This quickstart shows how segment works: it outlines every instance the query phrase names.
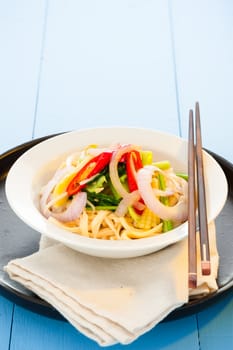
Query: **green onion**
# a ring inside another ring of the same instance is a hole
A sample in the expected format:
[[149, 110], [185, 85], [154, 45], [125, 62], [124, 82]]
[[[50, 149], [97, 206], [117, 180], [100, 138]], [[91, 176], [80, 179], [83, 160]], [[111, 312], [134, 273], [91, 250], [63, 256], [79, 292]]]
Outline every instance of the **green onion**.
[[154, 162], [151, 164], [157, 167], [162, 170], [166, 170], [170, 168], [171, 166], [170, 162], [167, 160], [162, 161]]
[[[159, 187], [161, 190], [165, 190], [166, 188], [166, 184], [165, 179], [163, 175], [164, 174], [159, 173], [158, 176]], [[173, 224], [171, 220], [163, 220], [163, 232], [166, 232], [172, 229], [173, 229]], [[168, 197], [162, 197], [161, 195], [160, 200], [164, 205], [168, 205]]]
[[142, 160], [142, 164], [145, 165], [151, 165], [153, 160], [153, 155], [152, 151], [143, 151], [141, 152]]
[[188, 174], [182, 173], [176, 173], [176, 175], [182, 178], [187, 181], [188, 181]]
[[[117, 207], [118, 206], [101, 206], [97, 205], [99, 206], [95, 206], [95, 210], [104, 210], [115, 211]], [[91, 210], [89, 211], [93, 210], [92, 207], [88, 206], [87, 205], [86, 210]]]

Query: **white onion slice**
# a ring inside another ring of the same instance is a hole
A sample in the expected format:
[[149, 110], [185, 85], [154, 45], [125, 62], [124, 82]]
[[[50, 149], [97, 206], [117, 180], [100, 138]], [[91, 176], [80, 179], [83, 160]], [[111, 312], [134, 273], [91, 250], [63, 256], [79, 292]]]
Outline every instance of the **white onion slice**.
[[125, 145], [118, 150], [114, 152], [113, 153], [112, 159], [111, 159], [109, 167], [109, 173], [112, 184], [119, 195], [124, 198], [124, 197], [128, 195], [128, 193], [121, 183], [118, 173], [118, 164], [123, 155], [134, 150], [140, 151], [139, 147], [137, 147], [133, 145]]
[[184, 222], [187, 218], [188, 213], [187, 198], [187, 187], [188, 185], [186, 181], [182, 182], [183, 190], [183, 195], [181, 195], [177, 204], [173, 206], [167, 206], [160, 202], [160, 200], [155, 196], [154, 191], [151, 185], [152, 176], [156, 168], [152, 166], [146, 166], [143, 168], [139, 169], [136, 176], [139, 192], [147, 207], [157, 215], [164, 220], [171, 220], [177, 222]]
[[94, 156], [97, 156], [104, 152], [107, 153], [109, 152], [110, 153], [114, 150], [112, 149], [108, 147], [109, 148], [90, 148], [87, 150], [87, 154]]
[[79, 182], [79, 183], [81, 186], [86, 184], [92, 181], [97, 177], [99, 176], [99, 173], [96, 173], [98, 174], [91, 176], [93, 177], [87, 178], [86, 179]]
[[137, 202], [139, 201], [140, 197], [139, 191], [137, 190], [130, 193], [127, 193], [127, 194], [120, 202], [115, 212], [116, 215], [120, 217], [124, 216], [127, 212], [128, 207], [133, 205]]
[[47, 202], [46, 206], [48, 209], [54, 205], [57, 201], [59, 201], [64, 198], [68, 197], [68, 196], [67, 192], [63, 192], [63, 193], [59, 195], [54, 198], [51, 196], [53, 198], [48, 202]]
[[153, 189], [153, 191], [155, 195], [156, 196], [165, 197], [170, 196], [174, 194], [174, 190], [169, 189], [163, 190], [157, 189]]
[[78, 218], [81, 214], [86, 204], [87, 199], [87, 195], [86, 192], [79, 192], [77, 195], [73, 196], [73, 198], [71, 202], [65, 211], [57, 213], [50, 211], [49, 213], [50, 215], [48, 216], [51, 216], [55, 218], [61, 222], [67, 222], [72, 221]]

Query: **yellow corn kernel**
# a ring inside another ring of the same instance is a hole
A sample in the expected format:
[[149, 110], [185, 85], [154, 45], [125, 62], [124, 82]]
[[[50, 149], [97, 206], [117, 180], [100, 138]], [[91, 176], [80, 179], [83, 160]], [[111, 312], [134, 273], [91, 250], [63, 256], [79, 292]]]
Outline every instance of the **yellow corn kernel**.
[[134, 221], [134, 226], [141, 229], [148, 230], [152, 228], [160, 223], [160, 218], [149, 209], [146, 207], [141, 215], [137, 217], [137, 219], [135, 223]]

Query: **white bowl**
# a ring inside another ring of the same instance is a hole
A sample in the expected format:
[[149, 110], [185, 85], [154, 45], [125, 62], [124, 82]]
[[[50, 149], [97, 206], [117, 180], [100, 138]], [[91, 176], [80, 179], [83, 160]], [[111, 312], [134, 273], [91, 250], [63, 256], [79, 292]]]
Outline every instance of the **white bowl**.
[[[145, 149], [153, 150], [157, 161], [167, 159], [171, 161], [173, 167], [176, 172], [187, 172], [187, 141], [174, 135], [148, 129], [128, 127], [106, 127], [80, 130], [62, 134], [48, 139], [36, 145], [26, 152], [14, 163], [9, 172], [6, 181], [6, 194], [10, 205], [17, 215], [27, 224], [37, 231], [78, 251], [95, 256], [113, 258], [126, 258], [140, 256], [154, 252], [183, 239], [187, 236], [187, 222], [168, 232], [152, 237], [133, 240], [112, 241], [89, 238], [68, 232], [48, 222], [38, 209], [39, 190], [49, 179], [62, 160], [69, 154], [90, 144], [94, 143], [99, 145], [108, 146], [113, 143], [131, 143], [140, 145]], [[222, 209], [227, 197], [228, 188], [225, 174], [214, 158], [204, 151], [204, 161], [208, 222], [214, 220]]]

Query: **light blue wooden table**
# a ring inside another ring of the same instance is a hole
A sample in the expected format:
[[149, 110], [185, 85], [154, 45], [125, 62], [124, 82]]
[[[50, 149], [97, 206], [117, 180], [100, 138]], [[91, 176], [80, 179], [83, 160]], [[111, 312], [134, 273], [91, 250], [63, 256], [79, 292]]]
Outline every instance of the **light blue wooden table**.
[[[0, 1], [0, 153], [32, 139], [58, 132], [94, 126], [121, 125], [151, 127], [186, 137], [188, 111], [198, 99], [201, 108], [203, 135], [203, 146], [233, 162], [233, 3], [229, 1], [205, 0], [186, 1], [142, 0], [85, 0], [50, 0], [20, 1]], [[129, 346], [114, 346], [113, 349], [210, 350], [233, 349], [233, 292], [202, 312], [177, 320], [160, 324], [151, 331]], [[77, 349], [100, 349], [96, 344], [78, 333], [70, 324], [42, 316], [23, 308], [0, 295], [0, 350]]]

